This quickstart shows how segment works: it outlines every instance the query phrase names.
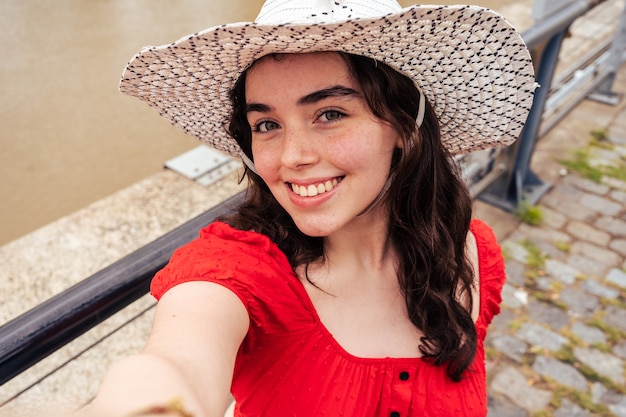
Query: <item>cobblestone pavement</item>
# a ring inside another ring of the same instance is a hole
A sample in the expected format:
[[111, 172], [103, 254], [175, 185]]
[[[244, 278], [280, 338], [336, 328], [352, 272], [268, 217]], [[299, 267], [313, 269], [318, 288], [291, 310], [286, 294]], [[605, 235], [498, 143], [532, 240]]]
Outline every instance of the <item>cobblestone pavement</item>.
[[[494, 320], [486, 342], [487, 363], [489, 379], [489, 417], [543, 417], [626, 416], [626, 167], [626, 97], [616, 106], [582, 103], [579, 115], [561, 123], [569, 132], [555, 132], [561, 139], [541, 139], [537, 148], [553, 148], [552, 157], [538, 156], [543, 172], [559, 172], [550, 179], [552, 187], [537, 204], [544, 220], [537, 227], [519, 221], [501, 240], [506, 261], [508, 279], [503, 292], [502, 313]], [[578, 171], [572, 167], [567, 168], [560, 160], [575, 160], [578, 154]], [[626, 85], [623, 73], [613, 89], [624, 92]], [[593, 126], [588, 120], [606, 121], [603, 126]], [[581, 118], [589, 122], [581, 131]], [[588, 179], [591, 174], [599, 174], [604, 170], [595, 180]], [[594, 128], [600, 128], [594, 135], [590, 133]]]

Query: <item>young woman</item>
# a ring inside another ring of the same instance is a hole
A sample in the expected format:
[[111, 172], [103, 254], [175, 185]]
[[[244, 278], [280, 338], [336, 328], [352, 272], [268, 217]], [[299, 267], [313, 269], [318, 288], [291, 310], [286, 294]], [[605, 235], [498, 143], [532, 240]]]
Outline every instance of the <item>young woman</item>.
[[143, 352], [116, 365], [108, 374], [90, 412], [96, 415], [148, 415], [164, 412], [174, 415], [223, 416], [231, 392], [235, 402], [230, 412], [237, 416], [486, 416], [487, 408], [483, 342], [490, 319], [499, 312], [500, 293], [505, 277], [501, 252], [489, 227], [471, 217], [473, 204], [451, 156], [476, 149], [507, 144], [517, 137], [529, 109], [535, 85], [529, 56], [518, 34], [496, 13], [475, 7], [414, 7], [403, 10], [390, 0], [310, 2], [268, 0], [255, 24], [235, 24], [213, 28], [164, 47], [146, 49], [131, 61], [122, 80], [122, 91], [145, 99], [170, 121], [209, 144], [244, 159], [249, 183], [247, 199], [235, 215], [205, 227], [195, 241], [178, 250], [152, 283], [151, 291], [158, 301], [152, 334]]

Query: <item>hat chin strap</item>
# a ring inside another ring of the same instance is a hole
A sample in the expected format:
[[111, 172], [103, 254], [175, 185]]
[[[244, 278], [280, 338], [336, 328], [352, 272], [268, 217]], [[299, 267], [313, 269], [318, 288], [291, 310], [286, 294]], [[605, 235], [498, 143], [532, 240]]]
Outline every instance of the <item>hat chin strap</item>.
[[256, 169], [253, 161], [249, 158], [248, 158], [246, 154], [242, 151], [240, 156], [243, 162], [249, 170], [251, 170], [254, 174], [259, 175]]
[[421, 89], [417, 85], [416, 87], [420, 94], [418, 113], [416, 119], [416, 123], [417, 127], [421, 126], [423, 122], [425, 114], [425, 96]]

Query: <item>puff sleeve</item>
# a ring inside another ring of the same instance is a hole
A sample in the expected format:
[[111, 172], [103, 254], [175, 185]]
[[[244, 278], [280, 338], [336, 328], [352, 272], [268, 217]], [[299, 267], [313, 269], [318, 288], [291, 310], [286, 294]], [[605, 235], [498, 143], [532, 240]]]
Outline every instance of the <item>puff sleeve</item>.
[[499, 314], [500, 310], [500, 304], [502, 300], [502, 289], [506, 279], [505, 270], [505, 265], [501, 248], [497, 241], [493, 230], [486, 224], [480, 220], [475, 219], [471, 221], [470, 229], [475, 237], [477, 246], [478, 256], [480, 288], [480, 310], [478, 319], [476, 325], [479, 339], [483, 340], [486, 334], [487, 328], [495, 315]]
[[243, 303], [252, 321], [258, 324], [271, 322], [277, 324], [286, 320], [283, 311], [302, 311], [301, 291], [296, 287], [301, 285], [294, 273], [284, 253], [266, 236], [254, 232], [237, 230], [222, 222], [215, 222], [200, 231], [199, 238], [176, 250], [167, 265], [155, 275], [151, 283], [151, 294], [158, 300], [172, 287], [189, 281], [201, 281], [217, 283], [233, 291]]

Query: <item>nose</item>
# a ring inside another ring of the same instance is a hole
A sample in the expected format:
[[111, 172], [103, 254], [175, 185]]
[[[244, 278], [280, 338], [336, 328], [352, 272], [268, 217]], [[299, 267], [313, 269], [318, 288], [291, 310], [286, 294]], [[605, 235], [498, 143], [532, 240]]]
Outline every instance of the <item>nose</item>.
[[284, 140], [281, 157], [281, 161], [284, 166], [291, 168], [299, 168], [310, 165], [315, 164], [319, 157], [317, 150], [317, 141], [313, 134], [305, 128], [292, 128], [285, 132]]

